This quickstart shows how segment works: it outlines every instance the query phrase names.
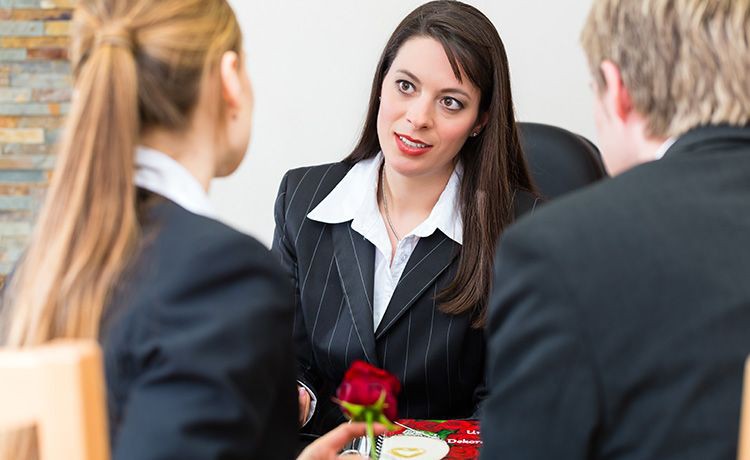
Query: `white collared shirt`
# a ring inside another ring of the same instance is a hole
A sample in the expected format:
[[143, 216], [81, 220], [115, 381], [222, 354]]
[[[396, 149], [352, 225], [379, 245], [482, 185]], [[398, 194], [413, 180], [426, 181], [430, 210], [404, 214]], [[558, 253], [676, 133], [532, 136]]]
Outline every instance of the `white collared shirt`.
[[136, 170], [134, 181], [136, 186], [150, 191], [166, 198], [192, 213], [213, 219], [217, 218], [216, 214], [206, 192], [198, 181], [185, 167], [168, 155], [155, 149], [140, 146], [136, 148], [135, 159]]
[[399, 241], [392, 261], [391, 259], [392, 249], [386, 226], [378, 207], [377, 196], [380, 167], [383, 161], [382, 152], [373, 158], [361, 161], [354, 165], [341, 181], [306, 217], [319, 222], [334, 224], [352, 221], [351, 228], [369, 241], [376, 247], [373, 291], [373, 325], [376, 330], [384, 314], [406, 265], [420, 238], [430, 236], [438, 229], [457, 243], [462, 244], [463, 230], [459, 194], [462, 169], [459, 163], [453, 172], [446, 186], [428, 217]]
[[661, 160], [666, 153], [674, 144], [677, 140], [677, 137], [671, 137], [664, 141], [660, 146], [655, 153], [655, 160]]

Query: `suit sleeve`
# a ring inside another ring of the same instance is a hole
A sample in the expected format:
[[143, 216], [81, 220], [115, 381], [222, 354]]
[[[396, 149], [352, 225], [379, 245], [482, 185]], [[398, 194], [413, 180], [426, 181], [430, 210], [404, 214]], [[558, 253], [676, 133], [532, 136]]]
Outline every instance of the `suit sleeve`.
[[287, 281], [267, 250], [248, 237], [238, 234], [236, 238], [225, 238], [218, 245], [209, 237], [205, 246], [191, 248], [192, 254], [168, 267], [162, 267], [160, 273], [167, 272], [165, 285], [136, 330], [143, 332], [135, 341], [133, 356], [139, 370], [129, 393], [113, 446], [114, 460], [292, 458], [296, 444], [296, 426], [297, 400], [294, 385], [293, 347], [291, 335], [292, 315], [292, 296]]
[[602, 390], [587, 341], [580, 328], [581, 321], [576, 316], [575, 299], [563, 281], [564, 267], [554, 265], [550, 250], [543, 247], [542, 238], [535, 238], [524, 232], [530, 225], [511, 228], [500, 243], [496, 263], [493, 292], [489, 305], [487, 374], [489, 394], [482, 408], [483, 459], [511, 458], [529, 460], [566, 459], [588, 459], [600, 418]]
[[297, 257], [287, 218], [289, 211], [288, 207], [294, 191], [289, 191], [289, 173], [287, 173], [282, 180], [276, 200], [274, 212], [275, 222], [275, 228], [272, 246], [272, 252], [276, 255], [294, 288], [295, 305], [293, 335], [297, 360], [297, 378], [311, 391], [312, 395], [316, 400], [318, 378], [315, 369], [313, 355], [304, 320], [300, 296]]

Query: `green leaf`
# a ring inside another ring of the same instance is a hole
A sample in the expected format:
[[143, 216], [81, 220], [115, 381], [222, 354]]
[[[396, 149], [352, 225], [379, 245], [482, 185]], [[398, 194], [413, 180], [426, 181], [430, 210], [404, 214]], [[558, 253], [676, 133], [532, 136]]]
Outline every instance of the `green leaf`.
[[436, 434], [441, 440], [445, 441], [449, 435], [450, 435], [457, 432], [459, 430], [453, 430], [443, 429], [436, 433]]

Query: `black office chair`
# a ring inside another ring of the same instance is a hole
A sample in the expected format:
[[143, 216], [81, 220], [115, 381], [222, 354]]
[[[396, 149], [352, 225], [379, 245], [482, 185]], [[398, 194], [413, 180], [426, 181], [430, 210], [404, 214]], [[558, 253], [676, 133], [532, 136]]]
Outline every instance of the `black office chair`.
[[543, 200], [548, 201], [564, 194], [595, 182], [607, 176], [599, 151], [594, 144], [584, 137], [558, 127], [537, 123], [519, 122], [521, 142], [532, 178], [542, 196]]

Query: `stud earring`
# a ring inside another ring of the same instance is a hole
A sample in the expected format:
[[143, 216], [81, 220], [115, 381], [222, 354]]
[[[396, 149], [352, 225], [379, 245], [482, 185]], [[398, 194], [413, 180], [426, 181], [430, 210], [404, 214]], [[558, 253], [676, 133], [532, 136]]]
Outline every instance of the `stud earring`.
[[473, 132], [472, 134], [471, 132], [471, 137], [477, 137], [479, 133], [477, 132]]

